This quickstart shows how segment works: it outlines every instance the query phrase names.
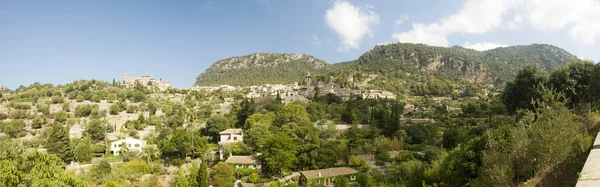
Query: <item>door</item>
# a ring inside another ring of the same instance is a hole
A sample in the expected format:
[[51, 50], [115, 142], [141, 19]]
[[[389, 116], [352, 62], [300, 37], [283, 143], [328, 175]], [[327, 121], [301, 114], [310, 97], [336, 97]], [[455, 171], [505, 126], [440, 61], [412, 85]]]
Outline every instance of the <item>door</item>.
[[325, 187], [326, 186], [329, 186], [329, 178], [326, 178], [324, 182]]

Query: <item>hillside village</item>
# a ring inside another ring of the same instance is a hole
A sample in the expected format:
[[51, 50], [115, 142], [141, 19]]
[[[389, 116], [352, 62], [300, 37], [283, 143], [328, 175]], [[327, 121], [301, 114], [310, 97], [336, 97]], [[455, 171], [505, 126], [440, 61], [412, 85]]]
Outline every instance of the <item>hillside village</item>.
[[[145, 75], [137, 78], [128, 77], [110, 82], [99, 80], [78, 80], [62, 85], [35, 83], [12, 90], [2, 89], [0, 97], [0, 148], [0, 156], [10, 167], [0, 168], [1, 174], [20, 177], [16, 182], [0, 180], [4, 184], [37, 184], [36, 173], [15, 166], [38, 159], [46, 162], [31, 162], [38, 167], [47, 166], [57, 177], [40, 178], [58, 181], [69, 186], [270, 186], [391, 186], [398, 184], [409, 186], [431, 185], [440, 187], [455, 182], [465, 185], [469, 183], [488, 184], [491, 174], [481, 172], [480, 168], [496, 168], [495, 159], [485, 160], [500, 153], [495, 149], [487, 149], [487, 143], [518, 136], [532, 146], [518, 149], [537, 149], [537, 142], [514, 130], [515, 115], [525, 115], [521, 120], [532, 119], [534, 115], [543, 116], [550, 121], [559, 120], [566, 126], [555, 127], [545, 121], [518, 122], [538, 124], [542, 129], [525, 129], [531, 134], [550, 134], [559, 132], [560, 141], [548, 137], [544, 142], [556, 146], [577, 145], [577, 149], [564, 150], [559, 154], [550, 154], [540, 151], [526, 159], [565, 159], [561, 155], [582, 155], [588, 151], [590, 140], [584, 129], [596, 126], [584, 126], [579, 115], [569, 112], [581, 110], [576, 103], [566, 104], [557, 112], [551, 107], [542, 109], [532, 105], [525, 105], [525, 100], [538, 99], [538, 95], [522, 97], [533, 92], [519, 90], [520, 86], [564, 84], [556, 77], [570, 74], [551, 73], [548, 79], [526, 77], [532, 75], [544, 75], [541, 69], [527, 67], [518, 74], [525, 77], [506, 84], [479, 84], [425, 77], [418, 73], [394, 72], [393, 76], [405, 77], [401, 79], [390, 78], [390, 74], [344, 69], [313, 75], [308, 72], [295, 78], [296, 82], [289, 84], [264, 84], [249, 86], [218, 84], [211, 86], [194, 86], [183, 89], [170, 87], [171, 82]], [[575, 61], [556, 71], [592, 66], [588, 61]], [[527, 108], [535, 108], [534, 113], [518, 113]], [[570, 94], [573, 101], [580, 102], [584, 99]], [[555, 93], [542, 87], [540, 92]], [[527, 82], [522, 80], [540, 80], [537, 82]], [[475, 166], [466, 169], [465, 164]]]

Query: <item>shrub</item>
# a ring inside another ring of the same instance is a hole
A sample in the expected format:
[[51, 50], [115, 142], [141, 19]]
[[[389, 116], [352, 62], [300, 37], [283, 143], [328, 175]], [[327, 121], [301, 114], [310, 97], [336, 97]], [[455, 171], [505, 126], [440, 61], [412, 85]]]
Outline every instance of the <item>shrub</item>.
[[50, 106], [47, 104], [39, 104], [41, 105], [37, 105], [37, 112], [41, 112], [42, 114], [47, 115], [50, 113]]
[[131, 170], [140, 174], [145, 174], [150, 173], [152, 172], [152, 168], [149, 164], [144, 161], [136, 159], [137, 160], [133, 160], [124, 164], [123, 167], [126, 169]]
[[76, 98], [77, 103], [78, 102], [81, 102], [85, 100], [85, 99], [82, 95], [78, 95]]
[[25, 104], [19, 104], [13, 103], [11, 106], [16, 109], [27, 110], [31, 109], [31, 105]]
[[64, 98], [61, 96], [53, 96], [52, 95], [51, 100], [53, 104], [62, 103], [64, 102]]
[[116, 115], [121, 111], [121, 107], [117, 104], [112, 104], [109, 109], [109, 113], [112, 115]]
[[3, 125], [2, 126], [2, 131], [8, 135], [12, 138], [17, 138], [25, 136], [26, 134], [25, 130], [23, 129], [25, 126], [25, 122], [22, 120], [13, 120], [9, 122], [8, 122]]
[[65, 111], [61, 110], [62, 111], [59, 111], [54, 114], [54, 118], [55, 122], [59, 122], [62, 123], [66, 122], [67, 118], [67, 113]]
[[8, 115], [5, 113], [0, 113], [0, 120], [4, 120], [8, 118]]
[[9, 111], [8, 116], [9, 118], [14, 119], [23, 119], [27, 118], [27, 114], [25, 110], [19, 109], [17, 110], [13, 110]]
[[99, 103], [102, 98], [98, 95], [94, 95], [91, 100], [92, 101], [98, 103]]
[[135, 111], [135, 106], [131, 105], [128, 105], [126, 108], [126, 112], [129, 113], [134, 113]]
[[33, 127], [31, 128], [37, 129], [41, 128], [46, 122], [45, 118], [39, 117], [41, 116], [36, 116], [32, 121], [31, 126]]
[[75, 113], [74, 111], [75, 117], [86, 117], [90, 116], [90, 115], [94, 109], [98, 109], [98, 105], [78, 105], [75, 109]]

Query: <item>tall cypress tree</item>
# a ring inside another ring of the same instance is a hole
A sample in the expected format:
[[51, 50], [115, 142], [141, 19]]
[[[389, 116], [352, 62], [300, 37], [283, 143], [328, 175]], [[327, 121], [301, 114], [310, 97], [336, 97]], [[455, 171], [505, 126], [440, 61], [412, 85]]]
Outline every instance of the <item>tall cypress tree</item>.
[[207, 161], [203, 159], [199, 169], [198, 170], [198, 175], [196, 176], [196, 180], [199, 187], [209, 187], [209, 183], [208, 181], [209, 177], [208, 172]]
[[68, 131], [66, 127], [65, 126], [64, 128], [62, 123], [53, 123], [51, 133], [46, 145], [48, 153], [55, 154], [60, 157], [63, 161], [67, 163], [71, 161], [72, 161], [73, 155], [72, 151], [71, 151], [69, 135]]

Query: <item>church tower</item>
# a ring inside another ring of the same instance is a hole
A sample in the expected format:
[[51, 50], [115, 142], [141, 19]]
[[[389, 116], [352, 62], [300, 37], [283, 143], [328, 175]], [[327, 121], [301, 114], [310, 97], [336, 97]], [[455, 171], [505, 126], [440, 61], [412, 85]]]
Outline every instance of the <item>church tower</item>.
[[308, 72], [305, 78], [306, 82], [306, 85], [309, 86], [311, 85], [311, 82], [312, 78], [310, 74], [310, 72]]

